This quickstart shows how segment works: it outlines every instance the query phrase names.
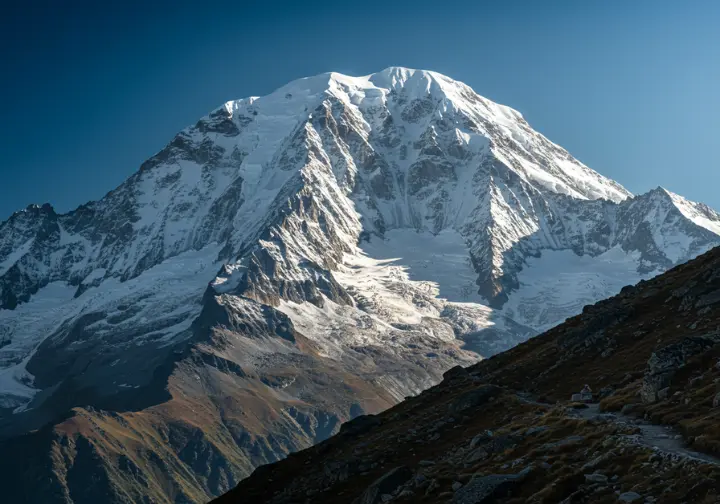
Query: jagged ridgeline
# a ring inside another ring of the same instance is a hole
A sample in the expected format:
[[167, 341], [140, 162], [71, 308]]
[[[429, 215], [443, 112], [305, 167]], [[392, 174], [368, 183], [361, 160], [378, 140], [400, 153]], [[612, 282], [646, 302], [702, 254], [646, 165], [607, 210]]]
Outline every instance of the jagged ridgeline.
[[350, 77], [333, 73], [295, 81], [268, 95], [229, 102], [183, 131], [120, 186], [101, 199], [60, 215], [49, 205], [27, 207], [0, 224], [0, 434], [6, 453], [32, 453], [7, 469], [12, 482], [40, 496], [57, 495], [57, 502], [99, 502], [112, 498], [161, 502], [202, 502], [229, 489], [258, 466], [329, 437], [345, 421], [362, 414], [378, 412], [437, 383], [449, 367], [469, 364], [507, 349], [580, 312], [582, 307], [685, 261], [720, 243], [720, 217], [715, 211], [660, 188], [638, 197], [587, 167], [531, 128], [518, 112], [485, 99], [464, 84], [433, 72], [391, 68], [367, 77]]

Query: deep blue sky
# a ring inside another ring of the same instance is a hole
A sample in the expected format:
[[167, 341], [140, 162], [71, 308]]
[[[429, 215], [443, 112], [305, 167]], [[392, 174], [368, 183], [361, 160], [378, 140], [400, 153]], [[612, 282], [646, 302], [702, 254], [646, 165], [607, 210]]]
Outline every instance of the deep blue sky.
[[105, 194], [137, 169], [142, 161], [163, 147], [176, 132], [227, 100], [266, 93], [293, 79], [328, 71], [362, 75], [395, 65], [434, 70], [470, 84], [479, 94], [519, 110], [534, 127], [593, 168], [639, 193], [660, 185], [720, 209], [720, 29], [720, 1], [611, 0], [391, 1], [180, 1], [29, 1], [3, 7], [0, 23], [0, 220], [30, 203], [50, 202], [62, 211]]

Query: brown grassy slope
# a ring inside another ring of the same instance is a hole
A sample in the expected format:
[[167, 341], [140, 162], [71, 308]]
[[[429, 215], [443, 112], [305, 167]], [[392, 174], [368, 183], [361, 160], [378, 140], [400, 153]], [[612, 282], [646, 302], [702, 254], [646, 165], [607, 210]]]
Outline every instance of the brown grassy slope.
[[[4, 443], [0, 451], [0, 480], [3, 484], [3, 497], [14, 503], [29, 502], [91, 504], [100, 502], [115, 503], [153, 502], [158, 503], [203, 503], [232, 487], [255, 467], [319, 441], [316, 437], [351, 417], [350, 408], [354, 401], [366, 412], [378, 412], [393, 404], [393, 398], [379, 387], [366, 382], [328, 361], [306, 357], [305, 375], [297, 378], [295, 386], [303, 390], [315, 391], [319, 400], [310, 405], [290, 394], [285, 397], [264, 384], [259, 376], [242, 376], [205, 365], [197, 350], [178, 363], [168, 382], [170, 400], [142, 410], [118, 413], [89, 408], [75, 408], [66, 420]], [[294, 377], [296, 370], [279, 367], [266, 370], [269, 376], [278, 377], [289, 371]]]
[[[527, 392], [544, 402], [565, 402], [586, 383], [596, 391], [607, 388], [603, 406], [616, 411], [624, 406], [656, 423], [670, 424], [682, 433], [692, 449], [720, 454], [720, 408], [712, 406], [720, 380], [718, 345], [688, 360], [671, 380], [668, 398], [653, 404], [642, 404], [638, 393], [652, 352], [692, 336], [717, 335], [720, 327], [720, 248], [651, 280], [625, 289], [618, 296], [585, 308], [584, 313], [517, 347], [448, 377], [439, 385], [379, 415], [363, 433], [339, 435], [276, 464], [261, 467], [229, 493], [215, 501], [219, 504], [308, 502], [313, 504], [353, 502], [371, 483], [394, 467], [407, 466], [414, 477], [391, 502], [450, 502], [453, 497], [452, 483], [467, 485], [474, 474], [515, 473], [532, 464], [530, 475], [507, 495], [496, 496], [496, 502], [617, 502], [618, 492], [634, 491], [667, 503], [719, 502], [720, 470], [715, 466], [662, 458], [643, 447], [628, 445], [626, 436], [633, 427], [605, 420], [591, 421], [568, 417], [564, 404], [549, 408], [520, 401], [516, 392]], [[478, 390], [484, 383], [502, 386], [501, 396], [456, 415], [449, 406], [465, 393]], [[473, 460], [469, 440], [488, 429], [504, 443], [479, 460]], [[585, 475], [597, 471], [616, 479], [606, 485], [586, 482]], [[582, 436], [582, 441], [553, 447], [554, 442], [571, 439], [567, 436]], [[544, 426], [542, 433], [527, 435], [527, 428]]]

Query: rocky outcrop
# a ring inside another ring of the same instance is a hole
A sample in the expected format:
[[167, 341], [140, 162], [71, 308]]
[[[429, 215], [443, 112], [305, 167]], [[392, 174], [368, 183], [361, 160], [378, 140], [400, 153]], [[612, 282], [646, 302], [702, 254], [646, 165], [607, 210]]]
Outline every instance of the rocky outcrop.
[[502, 390], [501, 388], [493, 385], [484, 385], [459, 396], [449, 405], [449, 412], [459, 414], [469, 409], [475, 408], [484, 404], [501, 394]]
[[393, 469], [371, 484], [365, 492], [352, 503], [355, 504], [376, 504], [389, 501], [387, 497], [392, 495], [396, 490], [413, 476], [412, 470], [404, 466]]
[[681, 342], [669, 345], [653, 353], [648, 361], [640, 394], [643, 402], [651, 403], [668, 398], [672, 378], [686, 363], [690, 357], [703, 353], [720, 342], [720, 336], [714, 334], [702, 337], [685, 338]]

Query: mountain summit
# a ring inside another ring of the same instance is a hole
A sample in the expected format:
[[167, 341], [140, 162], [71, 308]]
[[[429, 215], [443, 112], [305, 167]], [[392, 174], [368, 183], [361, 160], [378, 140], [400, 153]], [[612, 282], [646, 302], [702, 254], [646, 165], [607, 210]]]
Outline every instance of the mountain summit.
[[[183, 131], [120, 186], [101, 199], [60, 215], [49, 205], [27, 207], [0, 225], [0, 435], [12, 450], [36, 449], [25, 478], [37, 477], [63, 492], [65, 502], [97, 502], [107, 492], [149, 497], [158, 502], [201, 502], [230, 488], [255, 467], [330, 436], [342, 422], [363, 413], [379, 411], [436, 383], [447, 368], [476, 361], [511, 347], [581, 311], [582, 307], [619, 291], [622, 286], [652, 276], [720, 244], [720, 214], [660, 188], [638, 197], [587, 167], [531, 128], [518, 112], [477, 95], [469, 86], [433, 72], [391, 68], [369, 76], [353, 77], [333, 73], [297, 80], [266, 96], [228, 102]], [[102, 485], [84, 485], [84, 476], [67, 476], [83, 464], [92, 464]], [[155, 470], [168, 476], [157, 488], [148, 482]], [[136, 443], [121, 441], [132, 432]]]

